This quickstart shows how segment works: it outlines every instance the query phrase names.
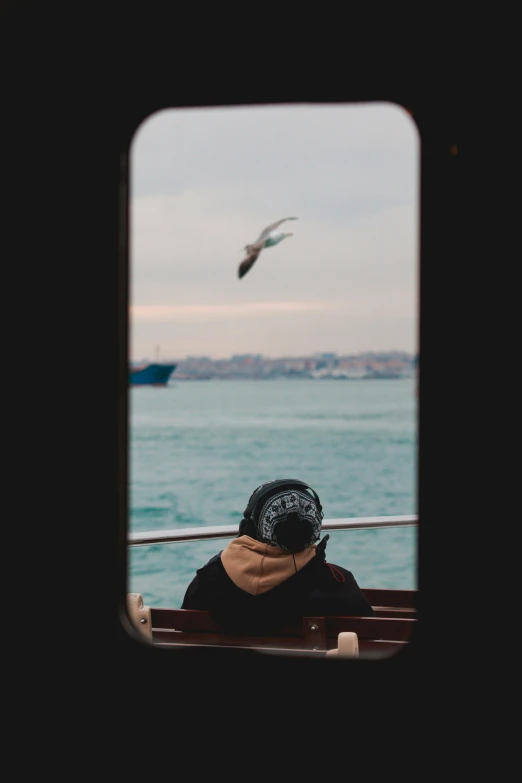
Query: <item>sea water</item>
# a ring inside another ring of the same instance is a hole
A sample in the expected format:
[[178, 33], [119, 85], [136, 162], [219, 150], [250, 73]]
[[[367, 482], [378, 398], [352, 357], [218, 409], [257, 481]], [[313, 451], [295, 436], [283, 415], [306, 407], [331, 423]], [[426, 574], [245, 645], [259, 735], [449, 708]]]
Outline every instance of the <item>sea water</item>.
[[[237, 380], [176, 381], [174, 376], [166, 388], [143, 387], [130, 389], [129, 498], [129, 532], [238, 524], [252, 491], [263, 482], [279, 478], [297, 478], [310, 484], [320, 497], [326, 519], [417, 514], [417, 400], [415, 379], [310, 380], [306, 379], [248, 381]], [[325, 558], [350, 570], [361, 587], [408, 589], [417, 588], [417, 527], [331, 531]], [[146, 605], [179, 608], [187, 586], [198, 568], [228, 544], [230, 538], [207, 541], [129, 547], [128, 591], [142, 593]]]

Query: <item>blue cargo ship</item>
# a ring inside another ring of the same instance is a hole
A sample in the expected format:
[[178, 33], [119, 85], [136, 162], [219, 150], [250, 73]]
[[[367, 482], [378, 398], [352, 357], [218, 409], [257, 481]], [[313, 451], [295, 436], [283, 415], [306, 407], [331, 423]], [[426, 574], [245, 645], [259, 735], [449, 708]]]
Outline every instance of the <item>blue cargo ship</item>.
[[129, 368], [129, 385], [134, 386], [140, 385], [161, 386], [166, 386], [177, 365], [164, 363], [149, 363], [142, 365]]

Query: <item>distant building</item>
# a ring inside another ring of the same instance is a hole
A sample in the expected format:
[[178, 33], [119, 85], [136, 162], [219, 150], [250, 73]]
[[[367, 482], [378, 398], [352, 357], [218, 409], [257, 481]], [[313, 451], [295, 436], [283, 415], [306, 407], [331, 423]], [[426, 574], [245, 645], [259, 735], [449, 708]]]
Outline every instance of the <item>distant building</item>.
[[237, 355], [233, 355], [230, 359], [234, 362], [255, 361], [262, 361], [263, 357], [261, 354], [241, 354]]

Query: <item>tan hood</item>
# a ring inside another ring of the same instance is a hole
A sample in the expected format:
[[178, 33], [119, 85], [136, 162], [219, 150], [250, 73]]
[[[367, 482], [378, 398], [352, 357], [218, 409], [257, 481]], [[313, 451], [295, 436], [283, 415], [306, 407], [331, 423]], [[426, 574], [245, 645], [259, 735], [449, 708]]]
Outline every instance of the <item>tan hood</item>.
[[282, 549], [256, 540], [248, 536], [244, 535], [232, 540], [228, 546], [221, 552], [221, 561], [229, 577], [238, 587], [252, 595], [260, 595], [274, 588], [294, 574], [296, 570], [300, 570], [316, 555], [316, 544], [311, 546], [301, 552], [293, 554]]

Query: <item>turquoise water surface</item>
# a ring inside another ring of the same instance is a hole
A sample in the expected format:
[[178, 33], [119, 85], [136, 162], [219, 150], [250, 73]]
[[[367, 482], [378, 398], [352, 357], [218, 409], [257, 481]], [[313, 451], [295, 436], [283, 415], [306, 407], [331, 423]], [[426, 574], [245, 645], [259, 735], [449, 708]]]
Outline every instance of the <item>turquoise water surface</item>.
[[[130, 532], [238, 523], [252, 491], [261, 483], [275, 478], [292, 477], [308, 482], [320, 496], [326, 518], [416, 514], [417, 429], [415, 381], [411, 379], [367, 380], [175, 381], [174, 377], [166, 388], [143, 387], [130, 389]], [[330, 534], [326, 559], [350, 569], [361, 587], [416, 588], [417, 529], [409, 527], [384, 530], [337, 531]], [[149, 606], [179, 607], [186, 588], [196, 569], [228, 544], [227, 538], [216, 541], [129, 547], [128, 591], [141, 593]]]

